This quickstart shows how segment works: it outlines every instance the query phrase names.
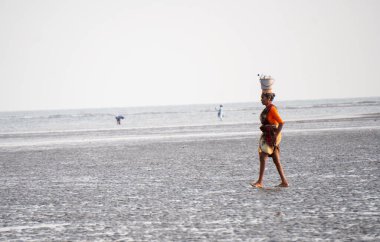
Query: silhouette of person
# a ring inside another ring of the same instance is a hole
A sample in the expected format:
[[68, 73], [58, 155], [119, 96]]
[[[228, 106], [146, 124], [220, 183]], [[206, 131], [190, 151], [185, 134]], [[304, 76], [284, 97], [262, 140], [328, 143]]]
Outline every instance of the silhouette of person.
[[223, 105], [220, 105], [219, 108], [215, 108], [216, 111], [218, 111], [217, 115], [221, 122], [222, 121], [223, 121], [224, 116]]
[[118, 115], [116, 116], [115, 117], [115, 118], [117, 122], [118, 125], [122, 124], [121, 123], [121, 119], [125, 119], [124, 118], [122, 115]]

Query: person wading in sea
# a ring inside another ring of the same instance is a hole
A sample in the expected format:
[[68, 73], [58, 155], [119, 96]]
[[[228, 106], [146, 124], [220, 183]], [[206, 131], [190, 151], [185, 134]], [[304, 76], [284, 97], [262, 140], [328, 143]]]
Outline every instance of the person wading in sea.
[[216, 108], [215, 106], [215, 110], [218, 111], [217, 115], [220, 121], [223, 121], [224, 116], [223, 105], [220, 105], [219, 108]]
[[276, 107], [272, 103], [275, 96], [271, 89], [271, 85], [273, 84], [273, 79], [269, 86], [263, 85], [263, 82], [265, 85], [265, 78], [261, 77], [260, 79], [262, 86], [263, 91], [261, 97], [261, 102], [265, 107], [260, 116], [260, 120], [262, 124], [260, 128], [262, 132], [259, 143], [259, 150], [260, 166], [259, 177], [257, 181], [250, 182], [253, 187], [262, 188], [266, 161], [268, 157], [272, 157], [274, 164], [275, 164], [281, 179], [281, 183], [277, 186], [284, 187], [288, 187], [289, 185], [284, 173], [280, 160], [280, 149], [279, 145], [281, 141], [281, 131], [283, 127], [284, 123], [279, 114]]

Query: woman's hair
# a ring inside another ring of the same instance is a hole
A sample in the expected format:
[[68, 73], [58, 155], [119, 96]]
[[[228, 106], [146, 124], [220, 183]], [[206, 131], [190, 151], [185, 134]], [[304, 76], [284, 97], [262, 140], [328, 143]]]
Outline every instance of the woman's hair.
[[273, 101], [275, 96], [275, 93], [263, 93], [262, 95], [266, 97], [271, 101]]

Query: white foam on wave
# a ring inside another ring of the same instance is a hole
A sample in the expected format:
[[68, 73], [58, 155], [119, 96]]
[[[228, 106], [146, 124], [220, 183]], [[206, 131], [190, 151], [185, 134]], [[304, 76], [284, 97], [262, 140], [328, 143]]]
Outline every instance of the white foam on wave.
[[[229, 122], [224, 121], [223, 123], [200, 123], [196, 124], [176, 125], [169, 125], [147, 126], [141, 127], [137, 126], [121, 127], [104, 128], [82, 129], [73, 129], [51, 130], [45, 130], [25, 131], [5, 132], [1, 132], [0, 135], [19, 135], [58, 134], [84, 133], [89, 132], [96, 132], [119, 131], [141, 130], [158, 129], [162, 129], [166, 128], [170, 129], [179, 128], [186, 128], [209, 127], [218, 126], [241, 125], [254, 125], [259, 124], [259, 121], [253, 122]], [[309, 122], [334, 121], [338, 121], [344, 119], [356, 119], [364, 117], [368, 115], [379, 116], [379, 113], [371, 113], [367, 114], [347, 115], [337, 115], [328, 117], [317, 117], [294, 119], [286, 119], [286, 123], [301, 122]]]
[[58, 224], [45, 224], [41, 223], [43, 224], [37, 224], [20, 226], [16, 226], [4, 227], [0, 228], [0, 232], [18, 231], [24, 230], [27, 229], [36, 229], [43, 228], [58, 229], [62, 229], [63, 226], [69, 225], [68, 223]]
[[15, 135], [36, 134], [53, 134], [58, 133], [56, 134], [65, 133], [78, 133], [95, 132], [118, 131], [142, 130], [153, 129], [176, 128], [184, 128], [209, 127], [213, 126], [234, 125], [247, 125], [258, 124], [258, 122], [254, 122], [250, 123], [246, 122], [225, 122], [222, 124], [209, 124], [209, 123], [189, 125], [166, 125], [158, 126], [136, 127], [123, 127], [105, 128], [83, 129], [58, 130], [52, 130], [30, 131], [26, 131], [8, 132], [4, 132], [0, 133], [0, 135]]
[[[205, 139], [210, 138], [214, 139], [237, 138], [243, 138], [261, 135], [261, 131], [236, 131], [234, 132], [208, 132], [188, 133], [166, 134], [131, 135], [129, 136], [107, 137], [93, 137], [83, 138], [59, 139], [59, 136], [55, 139], [33, 140], [35, 139], [4, 143], [0, 143], [0, 147], [6, 148], [7, 147], [39, 146], [69, 145], [73, 145], [86, 143], [90, 144], [95, 143], [100, 143], [104, 142], [106, 143], [126, 141], [134, 142], [145, 141], [177, 140], [192, 139]], [[379, 130], [380, 126], [367, 126], [365, 127], [350, 127], [328, 128], [301, 129], [284, 130], [284, 134], [319, 132], [355, 131], [360, 130]]]
[[261, 133], [258, 131], [253, 132], [231, 132], [209, 133], [196, 133], [184, 134], [148, 135], [127, 136], [119, 137], [105, 137], [99, 138], [95, 137], [78, 139], [52, 140], [34, 141], [36, 140], [26, 141], [18, 141], [14, 143], [6, 143], [0, 144], [0, 147], [7, 147], [30, 146], [47, 146], [65, 144], [93, 143], [106, 142], [129, 141], [147, 141], [168, 140], [175, 139], [198, 138], [204, 138], [208, 137], [212, 138], [223, 137], [234, 137], [239, 136], [239, 137], [255, 135]]
[[292, 133], [309, 132], [320, 132], [333, 131], [331, 132], [338, 131], [347, 131], [366, 130], [376, 130], [380, 129], [380, 126], [365, 126], [363, 127], [341, 127], [325, 128], [321, 128], [303, 129], [297, 129], [287, 130], [286, 133]]

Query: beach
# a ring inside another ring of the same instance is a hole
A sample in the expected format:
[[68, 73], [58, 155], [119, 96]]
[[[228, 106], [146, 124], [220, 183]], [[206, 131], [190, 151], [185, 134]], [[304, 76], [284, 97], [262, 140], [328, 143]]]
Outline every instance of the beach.
[[284, 132], [281, 147], [281, 161], [290, 184], [290, 188], [275, 188], [281, 182], [272, 160], [267, 162], [264, 180], [264, 189], [251, 188], [250, 182], [257, 179], [259, 166], [257, 150], [258, 133], [242, 136], [238, 134], [222, 137], [205, 137], [171, 138], [133, 142], [124, 139], [119, 142], [85, 142], [74, 145], [9, 149], [0, 149], [0, 164], [1, 168], [0, 183], [0, 241], [32, 240], [37, 241], [196, 241], [292, 241], [335, 240], [378, 241], [380, 237], [380, 192], [379, 169], [380, 131], [378, 127], [323, 129]]
[[[380, 0], [300, 1], [192, 1], [103, 1], [0, 0], [0, 166], [0, 242], [35, 242], [162, 241], [167, 242], [312, 241], [380, 241], [380, 81], [379, 74], [380, 52]], [[258, 152], [260, 139], [260, 152], [274, 152], [275, 163], [265, 155]]]

